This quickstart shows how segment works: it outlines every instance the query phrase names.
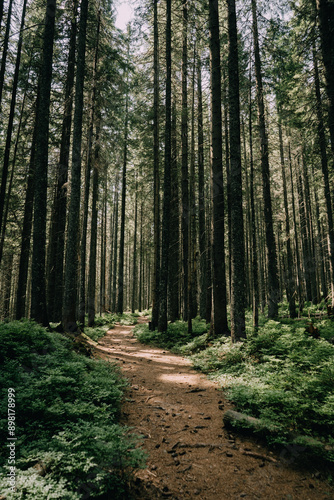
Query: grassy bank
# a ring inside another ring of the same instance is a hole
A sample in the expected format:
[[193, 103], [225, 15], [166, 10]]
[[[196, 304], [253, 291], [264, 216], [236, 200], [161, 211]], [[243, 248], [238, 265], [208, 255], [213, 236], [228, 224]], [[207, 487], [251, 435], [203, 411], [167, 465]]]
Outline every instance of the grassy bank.
[[[145, 464], [143, 454], [138, 445], [138, 438], [118, 424], [121, 401], [126, 384], [116, 365], [82, 356], [73, 351], [71, 341], [59, 334], [49, 332], [31, 321], [0, 323], [0, 364], [2, 368], [0, 376], [1, 393], [0, 408], [0, 440], [2, 444], [0, 459], [1, 470], [0, 481], [0, 491], [7, 499], [49, 499], [53, 498], [68, 499], [93, 498], [107, 492], [114, 498], [123, 498], [128, 472]], [[15, 411], [15, 438], [16, 493], [10, 491], [8, 476], [10, 472], [8, 441], [8, 394]]]

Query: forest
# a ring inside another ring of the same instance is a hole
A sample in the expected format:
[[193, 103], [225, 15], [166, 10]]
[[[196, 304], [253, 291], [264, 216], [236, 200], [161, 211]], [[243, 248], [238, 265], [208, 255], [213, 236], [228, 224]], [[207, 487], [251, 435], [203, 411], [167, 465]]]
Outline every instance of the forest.
[[[268, 446], [297, 446], [332, 465], [334, 458], [334, 13], [333, 0], [145, 0], [135, 3], [135, 16], [124, 31], [115, 26], [118, 0], [0, 0], [0, 337], [1, 383], [0, 420], [4, 425], [0, 441], [7, 442], [9, 427], [17, 432], [16, 486], [12, 489], [7, 449], [0, 454], [0, 499], [37, 498], [131, 498], [128, 472], [146, 467], [140, 436], [121, 423], [122, 401], [129, 388], [117, 364], [102, 362], [96, 352], [113, 329], [128, 328], [138, 343], [190, 357], [192, 366], [216, 381], [236, 410], [223, 418], [227, 427], [255, 427], [255, 435], [264, 433]], [[213, 494], [202, 499], [226, 498]]]

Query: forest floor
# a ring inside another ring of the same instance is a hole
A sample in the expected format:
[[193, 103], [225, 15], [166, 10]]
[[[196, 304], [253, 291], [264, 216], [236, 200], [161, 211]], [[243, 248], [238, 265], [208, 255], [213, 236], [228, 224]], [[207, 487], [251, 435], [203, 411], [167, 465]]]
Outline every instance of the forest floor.
[[223, 422], [223, 413], [232, 406], [224, 397], [217, 384], [209, 380], [202, 374], [194, 370], [189, 360], [165, 350], [144, 345], [138, 342], [133, 334], [133, 326], [117, 325], [99, 341], [96, 351], [98, 357], [120, 364], [123, 374], [129, 381], [130, 386], [123, 404], [122, 423], [133, 428], [135, 432], [144, 437], [144, 448], [148, 454], [147, 468], [136, 472], [131, 489], [132, 497], [140, 500], [171, 499], [232, 500], [242, 498], [248, 499], [285, 500], [317, 500], [334, 499], [334, 489], [326, 482], [320, 464], [301, 468], [297, 449], [287, 448], [272, 452], [258, 439], [240, 435], [225, 428]]

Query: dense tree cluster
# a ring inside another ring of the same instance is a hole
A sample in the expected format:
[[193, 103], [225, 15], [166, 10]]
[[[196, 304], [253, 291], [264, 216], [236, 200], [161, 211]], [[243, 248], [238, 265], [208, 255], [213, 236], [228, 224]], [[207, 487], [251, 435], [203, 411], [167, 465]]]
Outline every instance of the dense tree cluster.
[[199, 315], [211, 323], [211, 335], [231, 334], [234, 341], [245, 337], [245, 310], [251, 306], [256, 328], [259, 308], [275, 319], [280, 301], [288, 300], [290, 317], [295, 318], [306, 302], [332, 304], [334, 279], [333, 178], [334, 126], [334, 14], [331, 0], [267, 2], [260, 0], [212, 0], [206, 1], [147, 0], [138, 6], [136, 19], [124, 34], [115, 27], [115, 3], [110, 0], [21, 0], [6, 0], [0, 7], [1, 46], [0, 89], [0, 151], [1, 173], [0, 200], [0, 306], [2, 319], [30, 317], [45, 325], [60, 322], [65, 330], [72, 331], [93, 323], [97, 312], [152, 309], [151, 329], [166, 330], [168, 321], [184, 318], [191, 333], [192, 319]]

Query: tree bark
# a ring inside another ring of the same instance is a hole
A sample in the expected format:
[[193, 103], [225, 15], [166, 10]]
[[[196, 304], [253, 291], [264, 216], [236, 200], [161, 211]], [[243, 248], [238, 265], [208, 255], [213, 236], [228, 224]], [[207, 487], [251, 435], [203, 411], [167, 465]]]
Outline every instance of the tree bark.
[[245, 251], [243, 216], [242, 199], [242, 180], [241, 157], [240, 122], [239, 70], [238, 65], [238, 37], [237, 32], [235, 0], [228, 0], [228, 16], [229, 50], [228, 66], [229, 78], [229, 122], [230, 156], [231, 222], [231, 245], [232, 255], [229, 257], [232, 259], [231, 276], [231, 331], [232, 341], [236, 341], [246, 337], [245, 328], [246, 285], [245, 280]]
[[171, 49], [171, 0], [166, 0], [166, 101], [165, 148], [164, 182], [163, 195], [164, 193], [163, 204], [162, 233], [162, 250], [161, 263], [160, 286], [160, 306], [158, 326], [159, 333], [167, 331], [167, 314], [168, 302], [167, 300], [168, 292], [169, 237], [170, 219], [171, 182]]
[[322, 108], [318, 65], [316, 55], [315, 46], [313, 46], [313, 60], [315, 80], [316, 105], [318, 128], [318, 139], [320, 151], [322, 173], [324, 184], [324, 193], [326, 204], [328, 227], [329, 260], [330, 266], [330, 274], [332, 297], [332, 304], [334, 307], [334, 234], [332, 201], [329, 177], [327, 153], [326, 146], [326, 142], [324, 122]]
[[73, 94], [75, 70], [75, 58], [76, 44], [78, 0], [74, 0], [72, 13], [70, 34], [69, 49], [64, 97], [65, 101], [63, 117], [60, 150], [59, 161], [58, 166], [56, 191], [51, 224], [51, 232], [49, 245], [51, 249], [49, 266], [48, 287], [48, 301], [50, 318], [54, 321], [60, 321], [62, 313], [62, 305], [64, 288], [64, 257], [67, 202], [67, 188], [65, 187], [68, 180], [68, 173], [70, 149], [72, 117], [73, 101]]
[[334, 155], [334, 4], [332, 0], [317, 0], [317, 4], [319, 19], [322, 51], [324, 67], [325, 67], [326, 88], [329, 101], [329, 126], [332, 152]]
[[218, 8], [218, 0], [209, 0], [209, 15], [210, 49], [211, 91], [211, 160], [213, 195], [213, 294], [214, 320], [214, 335], [219, 336], [229, 333], [227, 318], [226, 289], [225, 262], [224, 221], [224, 189], [222, 165], [222, 123], [221, 98], [220, 44]]
[[62, 323], [63, 327], [66, 331], [77, 331], [76, 318], [77, 320], [77, 291], [79, 256], [78, 250], [79, 242], [79, 233], [78, 233], [80, 209], [81, 183], [81, 156], [82, 134], [83, 108], [84, 78], [85, 80], [85, 59], [86, 39], [88, 8], [88, 0], [82, 0], [81, 5], [79, 34], [78, 39], [77, 64], [77, 68], [75, 92], [75, 106], [73, 122], [72, 166], [71, 171], [71, 192], [69, 212], [65, 266], [65, 286], [64, 291]]
[[293, 259], [291, 245], [290, 222], [288, 203], [286, 178], [283, 142], [282, 128], [280, 115], [280, 111], [278, 108], [278, 127], [279, 137], [280, 153], [281, 167], [283, 186], [283, 195], [285, 218], [285, 232], [286, 254], [286, 272], [285, 279], [287, 298], [289, 305], [289, 314], [291, 318], [295, 318], [297, 316], [296, 312], [295, 297], [295, 287], [293, 267]]
[[[5, 223], [3, 219], [3, 214], [5, 199], [6, 188], [10, 159], [10, 153], [12, 138], [13, 127], [17, 93], [22, 47], [23, 39], [23, 29], [24, 29], [27, 0], [24, 0], [21, 18], [20, 33], [18, 44], [12, 89], [10, 108], [9, 117], [7, 127], [6, 139], [4, 155], [4, 159], [0, 191], [0, 234]], [[1, 255], [0, 256], [0, 264], [1, 262]], [[1, 94], [0, 96], [0, 102], [1, 100]]]
[[256, 0], [252, 0], [253, 36], [254, 41], [255, 69], [257, 88], [258, 116], [261, 145], [261, 165], [263, 192], [264, 208], [265, 230], [267, 254], [268, 272], [268, 318], [276, 318], [278, 314], [279, 288], [277, 262], [277, 257], [273, 223], [271, 194], [269, 161], [268, 138], [266, 128], [264, 102], [260, 53], [257, 20], [257, 11]]
[[188, 65], [188, 42], [187, 38], [188, 20], [188, 4], [187, 0], [182, 0], [182, 65], [181, 63], [182, 82], [181, 139], [181, 149], [182, 153], [181, 168], [182, 206], [182, 219], [181, 223], [182, 245], [183, 256], [182, 260], [183, 270], [183, 276], [182, 291], [181, 295], [183, 299], [183, 309], [182, 313], [184, 321], [188, 321], [189, 305], [189, 293], [188, 289], [189, 283], [189, 201], [188, 143], [188, 102], [187, 87]]
[[171, 201], [170, 224], [170, 252], [169, 256], [168, 303], [169, 318], [171, 322], [175, 322], [179, 317], [179, 264], [180, 246], [179, 229], [180, 225], [179, 206], [179, 181], [177, 157], [177, 127], [176, 104], [174, 99], [172, 109], [172, 119], [171, 142], [172, 155], [171, 160]]
[[8, 52], [8, 48], [10, 29], [12, 10], [13, 4], [13, 0], [9, 1], [7, 16], [6, 29], [3, 42], [3, 47], [1, 63], [0, 72], [0, 113], [2, 109], [2, 95], [4, 83], [5, 70]]
[[[125, 115], [124, 135], [123, 154], [122, 186], [121, 215], [120, 238], [119, 256], [118, 263], [118, 284], [117, 307], [117, 312], [121, 314], [123, 313], [124, 301], [124, 255], [125, 233], [125, 213], [126, 205], [127, 173], [128, 138], [128, 110], [129, 102], [128, 87], [126, 90]], [[128, 84], [128, 77], [127, 79], [127, 86]]]
[[43, 45], [43, 59], [40, 80], [40, 92], [39, 109], [37, 114], [36, 163], [34, 189], [34, 215], [33, 238], [32, 275], [31, 304], [31, 317], [39, 323], [48, 327], [46, 292], [45, 258], [46, 250], [47, 187], [48, 159], [49, 124], [50, 106], [50, 99], [52, 76], [53, 42], [54, 41], [56, 6], [55, 0], [47, 0]]
[[199, 312], [201, 318], [206, 318], [207, 286], [207, 242], [205, 222], [206, 218], [205, 201], [204, 161], [204, 145], [203, 122], [203, 105], [202, 86], [201, 63], [200, 57], [198, 57], [197, 66], [197, 81], [198, 115], [198, 184], [199, 228], [200, 279], [200, 289]]

